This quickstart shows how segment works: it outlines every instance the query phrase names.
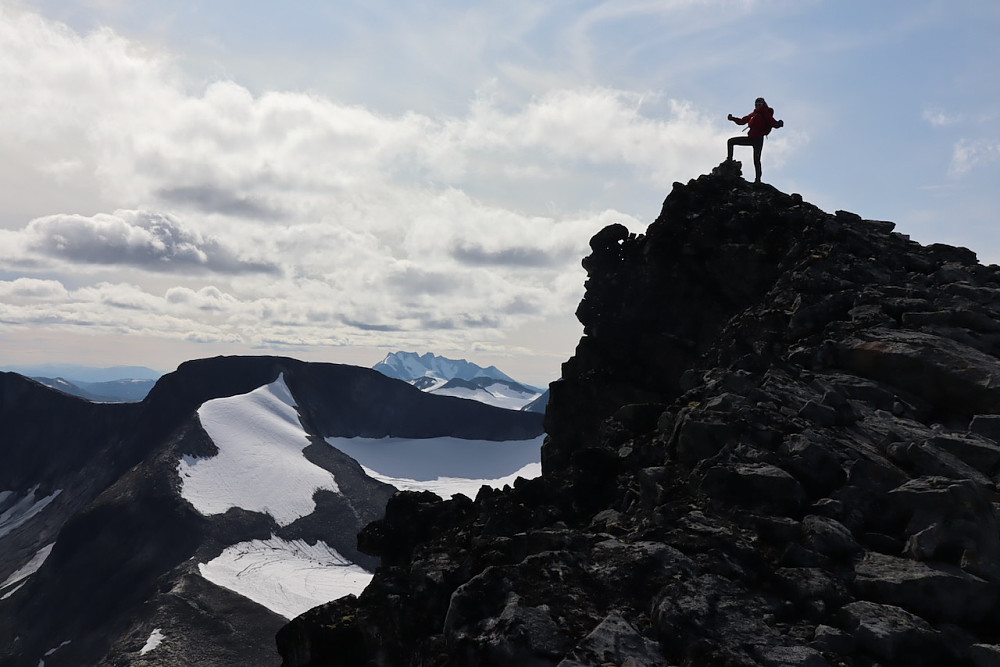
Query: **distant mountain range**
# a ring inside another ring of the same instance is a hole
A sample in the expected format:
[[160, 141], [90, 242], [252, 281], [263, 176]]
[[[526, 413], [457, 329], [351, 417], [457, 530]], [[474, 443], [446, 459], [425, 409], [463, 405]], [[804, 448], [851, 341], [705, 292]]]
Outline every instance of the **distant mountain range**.
[[[372, 368], [389, 377], [402, 380], [426, 392], [478, 401], [495, 407], [544, 413], [548, 399], [547, 390], [516, 381], [495, 366], [483, 367], [463, 359], [455, 360], [429, 353], [392, 352]], [[143, 400], [162, 374], [150, 368], [141, 366], [119, 366], [104, 368], [70, 364], [43, 364], [30, 366], [8, 366], [7, 370], [18, 373], [59, 391], [95, 402], [138, 402]]]
[[188, 362], [161, 378], [141, 403], [95, 403], [71, 396], [14, 373], [0, 373], [0, 666], [9, 667], [107, 665], [276, 665], [273, 635], [290, 618], [313, 606], [364, 588], [379, 561], [358, 550], [356, 536], [363, 526], [381, 516], [394, 487], [473, 495], [484, 485], [502, 486], [540, 473], [541, 416], [425, 392], [369, 369], [272, 357], [223, 357]]
[[138, 402], [144, 399], [162, 373], [144, 366], [127, 366], [97, 367], [74, 364], [38, 364], [34, 365], [6, 366], [3, 369], [35, 380], [61, 392], [96, 402]]
[[33, 380], [59, 391], [95, 402], [138, 402], [143, 400], [156, 383], [154, 379], [127, 379], [98, 382], [85, 382], [77, 380], [71, 381], [60, 377], [52, 378], [37, 376], [30, 376]]
[[158, 380], [164, 373], [144, 366], [125, 366], [99, 367], [76, 364], [49, 364], [11, 365], [3, 366], [0, 370], [14, 372], [27, 377], [63, 378], [75, 384], [86, 383], [99, 383], [123, 380]]
[[401, 352], [389, 353], [382, 361], [374, 365], [374, 369], [388, 376], [405, 381], [426, 392], [474, 400], [499, 407], [510, 409], [544, 412], [547, 400], [538, 400], [548, 393], [544, 390], [518, 382], [494, 366], [485, 368], [464, 359], [455, 360], [429, 353]]

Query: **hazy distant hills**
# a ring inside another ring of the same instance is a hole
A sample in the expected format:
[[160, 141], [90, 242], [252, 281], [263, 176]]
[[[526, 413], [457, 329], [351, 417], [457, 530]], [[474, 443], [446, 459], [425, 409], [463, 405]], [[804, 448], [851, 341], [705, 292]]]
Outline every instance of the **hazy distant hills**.
[[96, 382], [70, 381], [61, 377], [53, 378], [37, 376], [31, 376], [35, 381], [68, 394], [96, 402], [138, 402], [143, 400], [155, 384], [157, 380], [135, 379], [127, 379]]
[[99, 383], [123, 380], [155, 380], [162, 376], [162, 372], [143, 366], [127, 366], [97, 367], [78, 364], [53, 364], [49, 363], [32, 365], [8, 365], [0, 369], [16, 373], [28, 377], [65, 378], [76, 384], [83, 383]]
[[2, 369], [27, 377], [59, 391], [95, 402], [137, 402], [144, 399], [162, 373], [144, 366], [127, 366], [97, 367], [74, 364], [39, 364], [35, 365], [7, 366]]

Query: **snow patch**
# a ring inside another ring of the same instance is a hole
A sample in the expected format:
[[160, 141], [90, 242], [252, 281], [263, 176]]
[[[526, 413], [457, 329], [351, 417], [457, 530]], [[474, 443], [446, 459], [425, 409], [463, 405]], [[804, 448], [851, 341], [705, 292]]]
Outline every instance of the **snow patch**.
[[442, 378], [433, 377], [428, 375], [410, 381], [410, 384], [426, 392], [431, 393], [446, 384], [448, 381]]
[[21, 580], [21, 582], [2, 595], [0, 595], [0, 601], [5, 600], [15, 594], [18, 590], [24, 586], [25, 582]]
[[518, 477], [531, 478], [541, 476], [540, 449], [545, 435], [530, 440], [510, 441], [467, 440], [451, 437], [420, 439], [392, 438], [355, 438], [327, 437], [326, 442], [356, 460], [369, 476], [404, 490], [429, 490], [446, 497], [459, 492], [473, 499], [482, 485], [498, 488], [511, 483]]
[[[58, 651], [72, 642], [68, 640], [63, 642], [58, 646], [47, 651], [44, 655], [44, 657], [49, 657], [53, 655]], [[37, 667], [44, 667], [45, 663], [44, 659], [40, 659]]]
[[276, 381], [247, 394], [207, 401], [197, 411], [202, 426], [220, 451], [216, 456], [208, 458], [184, 456], [177, 468], [182, 482], [181, 495], [204, 515], [221, 514], [233, 507], [270, 514], [282, 527], [314, 511], [313, 493], [321, 489], [340, 492], [332, 474], [308, 461], [301, 451], [311, 443], [299, 420], [294, 399], [281, 374]]
[[529, 391], [521, 391], [503, 383], [493, 383], [483, 388], [495, 396], [499, 397], [530, 401], [541, 395], [541, 392]]
[[285, 617], [290, 619], [314, 607], [349, 594], [358, 595], [370, 582], [373, 575], [344, 557], [324, 542], [320, 541], [313, 546], [302, 540], [287, 541], [273, 536], [266, 541], [256, 540], [241, 543], [228, 547], [221, 555], [207, 563], [199, 564], [201, 575], [209, 581], [233, 591]]
[[[0, 586], [0, 593], [9, 587], [24, 581], [26, 579], [37, 571], [48, 557], [54, 546], [54, 542], [42, 548], [22, 567], [10, 575]], [[19, 585], [4, 593], [0, 599], [5, 599], [14, 593], [21, 586]]]
[[158, 628], [153, 630], [142, 649], [140, 651], [140, 655], [144, 655], [157, 648], [161, 644], [165, 637], [162, 633], [161, 629]]
[[511, 410], [519, 410], [541, 395], [537, 393], [526, 393], [517, 392], [502, 384], [494, 384], [484, 388], [474, 389], [458, 387], [435, 389], [429, 389], [430, 393], [437, 395], [454, 397], [477, 401], [489, 405]]
[[[39, 500], [35, 500], [35, 495], [40, 485], [36, 485], [30, 491], [0, 514], [0, 538], [26, 523], [45, 509], [62, 491], [61, 489], [55, 491], [51, 494]], [[5, 504], [14, 496], [13, 492], [5, 491], [0, 499], [0, 504]]]

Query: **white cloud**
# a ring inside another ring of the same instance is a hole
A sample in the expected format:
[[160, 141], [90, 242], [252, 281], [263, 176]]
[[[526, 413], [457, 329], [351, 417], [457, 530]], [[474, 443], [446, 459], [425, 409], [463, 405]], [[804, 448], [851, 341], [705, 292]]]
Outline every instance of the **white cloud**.
[[936, 127], [944, 127], [960, 123], [963, 119], [961, 115], [944, 111], [939, 109], [929, 109], [924, 111], [923, 118], [926, 122]]
[[[266, 91], [255, 94], [234, 81], [217, 81], [193, 90], [186, 88], [171, 57], [141, 47], [106, 28], [84, 35], [28, 12], [0, 8], [0, 114], [8, 130], [0, 139], [0, 160], [30, 176], [42, 202], [59, 181], [79, 200], [0, 229], [0, 267], [25, 277], [0, 284], [0, 293], [19, 297], [0, 304], [0, 319], [8, 326], [55, 326], [63, 330], [136, 334], [209, 342], [237, 341], [262, 348], [354, 344], [447, 350], [489, 345], [507, 330], [573, 312], [583, 292], [582, 260], [591, 234], [616, 221], [642, 232], [643, 221], [596, 204], [601, 189], [644, 187], [663, 193], [671, 182], [705, 170], [720, 160], [727, 132], [693, 105], [659, 95], [596, 86], [554, 89], [515, 104], [485, 86], [462, 113], [444, 117], [412, 112], [389, 114], [311, 93]], [[108, 205], [94, 212], [94, 199], [73, 192], [85, 179]], [[642, 113], [652, 98], [663, 113], [654, 117]]]
[[954, 145], [949, 172], [952, 176], [961, 177], [978, 168], [991, 164], [1000, 160], [1000, 143], [989, 140], [972, 140], [962, 139]]
[[64, 286], [60, 282], [53, 280], [42, 280], [30, 278], [18, 278], [12, 281], [0, 282], [0, 299], [10, 302], [29, 300], [54, 300], [65, 299], [68, 293]]
[[184, 287], [173, 287], [167, 290], [164, 297], [169, 304], [180, 304], [198, 309], [202, 311], [209, 311], [222, 312], [239, 301], [215, 286], [208, 286], [195, 290]]
[[725, 137], [686, 102], [669, 102], [668, 118], [646, 118], [638, 111], [644, 94], [601, 88], [551, 90], [517, 108], [502, 107], [492, 95], [477, 96], [463, 116], [434, 118], [413, 112], [390, 116], [312, 94], [270, 91], [256, 96], [234, 81], [219, 81], [189, 95], [170, 58], [140, 48], [106, 29], [83, 36], [34, 15], [6, 10], [0, 42], [0, 97], [10, 141], [34, 150], [37, 171], [60, 177], [74, 170], [96, 172], [102, 192], [120, 208], [152, 208], [159, 205], [259, 219], [299, 219], [320, 216], [333, 198], [381, 184], [460, 187], [473, 195], [519, 174], [542, 180], [576, 179], [574, 163], [632, 167], [641, 180], [663, 185], [694, 168], [709, 167], [718, 155], [704, 149]]
[[267, 262], [243, 258], [227, 243], [187, 228], [175, 217], [164, 213], [119, 210], [112, 214], [98, 214], [94, 216], [68, 215], [54, 215], [32, 220], [14, 242], [23, 251], [80, 265], [99, 265], [103, 267], [116, 264], [132, 265], [152, 271], [207, 271], [226, 273], [245, 271], [275, 273], [278, 268]]

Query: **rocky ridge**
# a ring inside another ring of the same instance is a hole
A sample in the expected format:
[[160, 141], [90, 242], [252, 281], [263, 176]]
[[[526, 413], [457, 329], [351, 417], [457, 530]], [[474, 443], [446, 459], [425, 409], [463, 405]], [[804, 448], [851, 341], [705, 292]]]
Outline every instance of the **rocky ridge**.
[[612, 224], [592, 238], [585, 296], [577, 312], [585, 334], [551, 390], [541, 477], [498, 492], [484, 488], [475, 499], [400, 492], [358, 538], [360, 549], [381, 558], [381, 567], [364, 593], [315, 608], [282, 628], [276, 640], [285, 665], [758, 665], [1000, 665], [1000, 534], [996, 501], [1000, 454], [1000, 266], [982, 266], [970, 250], [937, 244], [923, 246], [892, 230], [895, 225], [842, 211], [830, 214], [769, 186], [753, 186], [742, 179], [739, 163], [727, 162], [687, 184], [676, 184], [644, 236]]

